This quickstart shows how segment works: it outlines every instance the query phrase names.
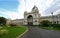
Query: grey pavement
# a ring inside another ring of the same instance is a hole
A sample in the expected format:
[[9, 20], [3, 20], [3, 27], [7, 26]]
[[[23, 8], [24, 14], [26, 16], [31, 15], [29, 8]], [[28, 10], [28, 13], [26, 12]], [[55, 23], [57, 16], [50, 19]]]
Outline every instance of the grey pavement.
[[29, 26], [28, 25], [28, 29], [29, 29], [27, 33], [26, 33], [20, 38], [60, 38], [60, 32], [53, 31], [51, 30], [47, 30], [35, 27]]

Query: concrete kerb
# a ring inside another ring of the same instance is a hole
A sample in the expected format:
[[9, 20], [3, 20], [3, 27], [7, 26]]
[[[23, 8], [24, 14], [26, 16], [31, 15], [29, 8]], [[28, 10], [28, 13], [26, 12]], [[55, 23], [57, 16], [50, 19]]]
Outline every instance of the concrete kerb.
[[21, 38], [28, 30], [27, 26], [26, 29], [27, 30], [16, 38]]

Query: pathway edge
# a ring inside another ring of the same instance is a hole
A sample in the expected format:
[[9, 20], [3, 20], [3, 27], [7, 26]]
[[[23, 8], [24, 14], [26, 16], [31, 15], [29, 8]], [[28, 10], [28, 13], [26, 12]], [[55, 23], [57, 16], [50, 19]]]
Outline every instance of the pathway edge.
[[26, 31], [19, 35], [17, 38], [21, 38], [27, 31], [28, 33], [28, 28], [26, 26]]

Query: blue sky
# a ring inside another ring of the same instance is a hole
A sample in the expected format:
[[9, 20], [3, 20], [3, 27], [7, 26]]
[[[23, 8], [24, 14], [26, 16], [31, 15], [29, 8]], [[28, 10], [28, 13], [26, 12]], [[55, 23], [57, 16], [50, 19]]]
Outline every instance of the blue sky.
[[1, 1], [18, 1], [16, 0], [0, 0]]
[[[36, 5], [38, 7], [39, 11], [39, 12], [42, 16], [46, 15], [50, 15], [51, 12], [55, 12], [55, 11], [60, 9], [60, 0], [0, 0], [0, 16], [2, 16], [6, 18], [16, 19], [20, 19], [24, 18], [23, 13], [24, 15], [24, 11], [26, 11], [30, 12], [34, 5]], [[57, 13], [56, 13], [54, 14], [59, 14]], [[34, 2], [35, 2], [35, 3], [34, 4]]]
[[9, 1], [5, 0], [7, 1], [3, 0], [2, 1], [0, 0], [0, 8], [1, 8], [11, 11], [17, 11], [18, 3], [19, 5], [18, 1]]

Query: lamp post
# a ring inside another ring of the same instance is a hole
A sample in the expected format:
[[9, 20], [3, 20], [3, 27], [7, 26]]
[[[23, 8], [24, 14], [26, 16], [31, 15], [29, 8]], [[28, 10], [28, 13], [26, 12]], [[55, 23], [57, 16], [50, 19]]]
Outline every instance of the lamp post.
[[54, 20], [53, 17], [53, 12], [51, 12], [52, 16], [52, 25]]
[[57, 24], [59, 24], [59, 13], [57, 16]]

